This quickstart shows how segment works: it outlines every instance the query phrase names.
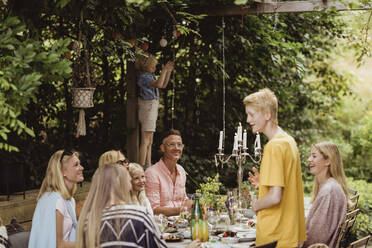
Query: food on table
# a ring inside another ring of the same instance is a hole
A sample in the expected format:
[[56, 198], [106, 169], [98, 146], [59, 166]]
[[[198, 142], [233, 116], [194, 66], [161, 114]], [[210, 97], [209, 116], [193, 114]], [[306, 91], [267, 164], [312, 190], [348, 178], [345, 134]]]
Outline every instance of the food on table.
[[255, 222], [251, 220], [249, 221], [248, 222], [248, 226], [253, 227], [255, 226]]
[[236, 237], [237, 232], [228, 230], [229, 231], [225, 231], [222, 235], [222, 237]]
[[179, 241], [183, 239], [183, 237], [176, 235], [171, 234], [163, 236], [163, 239], [166, 241]]

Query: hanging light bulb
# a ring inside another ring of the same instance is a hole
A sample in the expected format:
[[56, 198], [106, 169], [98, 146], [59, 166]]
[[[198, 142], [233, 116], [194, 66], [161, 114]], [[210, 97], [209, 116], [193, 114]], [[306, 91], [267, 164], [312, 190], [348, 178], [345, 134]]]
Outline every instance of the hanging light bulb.
[[164, 38], [162, 38], [159, 42], [160, 46], [162, 47], [166, 47], [167, 45], [167, 40]]

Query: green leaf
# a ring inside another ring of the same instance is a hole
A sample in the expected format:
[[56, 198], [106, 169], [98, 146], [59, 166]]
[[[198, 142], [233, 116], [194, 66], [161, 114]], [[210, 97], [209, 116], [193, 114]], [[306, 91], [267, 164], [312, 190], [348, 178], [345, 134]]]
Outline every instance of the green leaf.
[[57, 3], [57, 7], [62, 8], [63, 8], [71, 1], [69, 0], [59, 0]]
[[234, 4], [239, 5], [244, 5], [249, 1], [247, 0], [235, 0], [234, 3]]
[[6, 133], [0, 132], [0, 135], [3, 139], [4, 140], [6, 141], [8, 137]]
[[33, 130], [29, 128], [25, 127], [25, 129], [24, 129], [26, 133], [30, 135], [31, 137], [35, 137], [35, 134]]

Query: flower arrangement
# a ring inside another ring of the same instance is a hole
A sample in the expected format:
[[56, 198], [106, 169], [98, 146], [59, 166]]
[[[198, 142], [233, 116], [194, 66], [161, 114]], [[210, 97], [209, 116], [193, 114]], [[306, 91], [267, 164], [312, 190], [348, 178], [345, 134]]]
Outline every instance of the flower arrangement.
[[200, 202], [203, 206], [203, 208], [211, 208], [216, 211], [220, 210], [225, 207], [225, 204], [227, 197], [226, 195], [220, 195], [219, 191], [222, 184], [219, 180], [219, 174], [216, 174], [215, 178], [207, 177], [206, 183], [201, 183], [200, 185], [200, 189], [196, 190], [196, 194], [197, 193], [201, 194]]

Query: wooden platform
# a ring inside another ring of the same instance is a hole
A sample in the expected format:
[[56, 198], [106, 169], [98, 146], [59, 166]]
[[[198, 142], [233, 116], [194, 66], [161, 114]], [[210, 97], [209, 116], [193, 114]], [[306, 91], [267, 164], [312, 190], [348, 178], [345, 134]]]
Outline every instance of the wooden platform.
[[[23, 199], [23, 195], [14, 195], [10, 196], [9, 202], [6, 195], [0, 195], [0, 216], [4, 224], [6, 225], [10, 223], [11, 219], [15, 217], [20, 224], [28, 231], [31, 227], [31, 223], [35, 207], [36, 207], [36, 198], [38, 194], [39, 190], [35, 188], [35, 190], [26, 191], [26, 199]], [[77, 203], [81, 200], [85, 198], [89, 190], [90, 186], [90, 182], [84, 182], [81, 187], [80, 184], [74, 197]]]

